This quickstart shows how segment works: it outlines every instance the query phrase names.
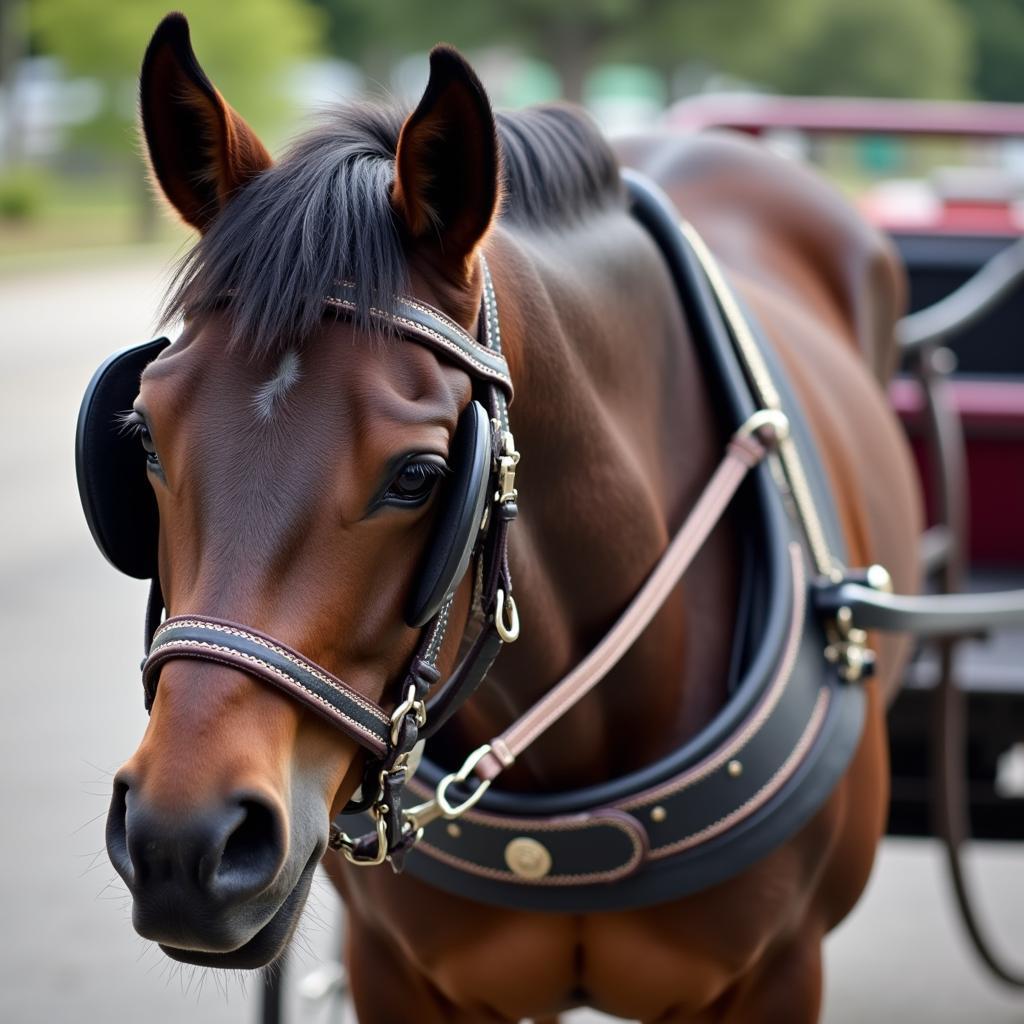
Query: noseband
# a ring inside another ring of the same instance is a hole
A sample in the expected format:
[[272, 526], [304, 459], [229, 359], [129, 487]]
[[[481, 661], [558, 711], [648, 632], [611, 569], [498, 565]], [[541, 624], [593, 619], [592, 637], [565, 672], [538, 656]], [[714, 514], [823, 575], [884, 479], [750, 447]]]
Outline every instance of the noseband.
[[[199, 615], [178, 615], [159, 622], [164, 607], [158, 584], [154, 579], [147, 624], [147, 655], [142, 666], [147, 710], [153, 705], [161, 669], [169, 660], [189, 658], [221, 664], [246, 673], [276, 688], [322, 717], [365, 749], [369, 755], [359, 797], [346, 810], [370, 810], [375, 831], [354, 840], [332, 825], [329, 843], [354, 863], [369, 865], [389, 860], [397, 871], [418, 835], [402, 812], [402, 796], [415, 748], [440, 727], [479, 686], [503, 646], [518, 638], [519, 626], [507, 555], [508, 531], [517, 514], [515, 478], [519, 455], [508, 427], [508, 405], [514, 393], [507, 365], [501, 351], [497, 306], [489, 269], [481, 254], [483, 290], [479, 341], [439, 310], [411, 297], [397, 297], [391, 311], [370, 308], [369, 315], [407, 340], [423, 345], [468, 372], [489, 413], [489, 425], [479, 427], [478, 442], [487, 449], [483, 499], [455, 510], [457, 517], [474, 521], [448, 524], [455, 533], [468, 528], [467, 559], [459, 560], [437, 608], [423, 627], [418, 646], [396, 690], [393, 711], [385, 708], [282, 642], [246, 625]], [[473, 611], [482, 626], [466, 654], [428, 705], [427, 694], [441, 679], [436, 660], [446, 638], [454, 593], [471, 563], [474, 567]], [[325, 305], [346, 317], [358, 312], [352, 287], [343, 283], [325, 299]]]

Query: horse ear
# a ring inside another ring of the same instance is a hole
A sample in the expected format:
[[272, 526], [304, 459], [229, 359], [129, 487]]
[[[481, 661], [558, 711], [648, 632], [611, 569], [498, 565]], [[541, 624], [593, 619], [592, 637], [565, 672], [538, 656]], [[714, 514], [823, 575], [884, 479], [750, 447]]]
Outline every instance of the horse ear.
[[140, 98], [142, 127], [154, 175], [165, 195], [185, 221], [203, 232], [233, 193], [272, 164], [271, 158], [251, 128], [226, 102], [200, 67], [191, 45], [188, 22], [183, 15], [174, 12], [163, 19], [148, 46], [141, 71]]
[[468, 63], [451, 47], [437, 46], [430, 53], [430, 76], [425, 92], [414, 112], [405, 120], [398, 143], [392, 201], [411, 236], [416, 240], [435, 241], [445, 262], [458, 272], [467, 273], [471, 255], [485, 234], [495, 213], [498, 197], [498, 146], [494, 119], [486, 92]]

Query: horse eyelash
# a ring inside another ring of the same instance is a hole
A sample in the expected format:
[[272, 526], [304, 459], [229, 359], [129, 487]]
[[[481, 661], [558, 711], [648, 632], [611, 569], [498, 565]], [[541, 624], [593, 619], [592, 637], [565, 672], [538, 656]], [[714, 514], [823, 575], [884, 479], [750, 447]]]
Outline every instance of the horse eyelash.
[[140, 435], [146, 427], [145, 419], [134, 409], [130, 409], [118, 414], [116, 418], [118, 423], [119, 433], [124, 436]]
[[442, 477], [447, 476], [451, 472], [450, 467], [444, 464], [432, 461], [412, 461], [403, 466], [400, 472], [404, 472], [407, 468], [414, 468], [424, 476], [429, 476]]

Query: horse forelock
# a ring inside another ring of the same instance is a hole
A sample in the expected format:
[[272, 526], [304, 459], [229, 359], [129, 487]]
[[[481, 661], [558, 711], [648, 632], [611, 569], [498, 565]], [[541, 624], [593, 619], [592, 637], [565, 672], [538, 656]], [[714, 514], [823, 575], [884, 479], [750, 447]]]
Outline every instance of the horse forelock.
[[[359, 307], [355, 325], [372, 334], [380, 334], [381, 322], [368, 317], [370, 308], [392, 309], [394, 297], [408, 288], [408, 256], [399, 220], [391, 201], [397, 145], [405, 115], [400, 109], [361, 103], [336, 108], [296, 141], [282, 159], [238, 192], [206, 233], [177, 265], [164, 310], [164, 318], [193, 317], [224, 306], [229, 295], [230, 345], [256, 358], [294, 347], [312, 334], [323, 320], [323, 297], [340, 280], [353, 282]], [[550, 227], [577, 221], [599, 208], [623, 203], [616, 159], [593, 122], [582, 112], [562, 104], [497, 115], [503, 185], [502, 217], [510, 223]]]

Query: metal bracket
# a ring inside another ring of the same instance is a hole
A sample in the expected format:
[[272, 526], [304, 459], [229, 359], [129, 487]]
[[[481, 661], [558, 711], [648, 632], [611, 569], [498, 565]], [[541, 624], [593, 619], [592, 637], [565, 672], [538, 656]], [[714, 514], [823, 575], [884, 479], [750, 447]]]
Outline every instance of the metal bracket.
[[516, 450], [513, 436], [510, 431], [505, 430], [502, 434], [502, 453], [498, 461], [498, 490], [495, 495], [495, 502], [499, 504], [516, 501], [518, 496], [515, 486], [516, 469], [521, 457], [520, 453]]

